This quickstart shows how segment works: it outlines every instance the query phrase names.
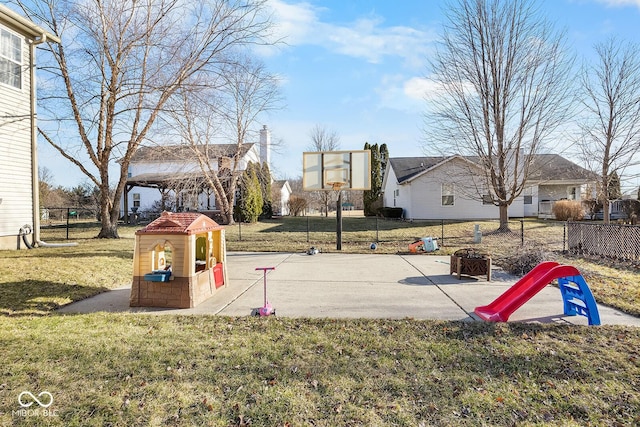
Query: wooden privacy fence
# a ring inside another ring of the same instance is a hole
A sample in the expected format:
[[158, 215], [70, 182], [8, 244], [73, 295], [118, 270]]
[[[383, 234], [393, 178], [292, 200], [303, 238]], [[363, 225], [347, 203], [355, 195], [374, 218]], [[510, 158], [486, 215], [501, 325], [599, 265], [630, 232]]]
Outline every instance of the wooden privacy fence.
[[567, 231], [568, 251], [572, 254], [579, 255], [600, 256], [614, 259], [625, 260], [640, 260], [640, 226], [613, 224], [594, 224], [578, 222], [569, 222], [567, 226]]

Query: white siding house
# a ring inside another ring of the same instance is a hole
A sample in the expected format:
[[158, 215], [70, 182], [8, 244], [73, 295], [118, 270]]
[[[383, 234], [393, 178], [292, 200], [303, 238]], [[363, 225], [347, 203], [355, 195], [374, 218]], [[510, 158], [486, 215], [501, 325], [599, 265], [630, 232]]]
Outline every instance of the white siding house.
[[274, 215], [282, 216], [286, 216], [290, 214], [289, 205], [289, 201], [292, 191], [290, 184], [287, 180], [277, 180], [272, 183], [272, 188], [273, 210]]
[[[383, 185], [383, 197], [384, 207], [403, 207], [405, 219], [449, 219], [454, 220], [495, 219], [499, 217], [498, 207], [493, 205], [488, 198], [489, 191], [482, 183], [482, 170], [472, 157], [455, 156], [447, 157], [415, 157], [391, 158], [387, 164]], [[509, 209], [509, 217], [522, 217], [526, 216], [551, 217], [551, 209], [553, 202], [563, 199], [581, 200], [588, 186], [594, 184], [596, 180], [590, 172], [558, 155], [548, 154], [541, 154], [536, 156], [526, 185], [521, 195], [515, 199]]]
[[26, 247], [20, 241], [20, 230], [33, 229], [33, 235], [28, 237], [31, 242], [37, 242], [39, 238], [37, 146], [35, 79], [35, 45], [47, 41], [59, 42], [58, 39], [6, 7], [0, 4], [0, 172], [0, 249], [13, 249]]
[[[206, 184], [202, 184], [202, 174], [200, 166], [192, 148], [184, 144], [178, 145], [144, 146], [139, 149], [130, 160], [126, 189], [121, 205], [122, 213], [152, 212], [156, 213], [160, 210], [214, 212], [218, 210], [213, 192]], [[260, 164], [269, 163], [270, 157], [271, 142], [269, 130], [265, 126], [260, 130], [260, 143], [246, 143], [241, 146], [237, 169], [240, 173], [245, 170], [249, 162]], [[233, 169], [233, 158], [237, 149], [236, 144], [212, 144], [198, 149], [209, 159], [208, 163], [215, 172], [225, 168]], [[165, 203], [161, 203], [164, 197]]]

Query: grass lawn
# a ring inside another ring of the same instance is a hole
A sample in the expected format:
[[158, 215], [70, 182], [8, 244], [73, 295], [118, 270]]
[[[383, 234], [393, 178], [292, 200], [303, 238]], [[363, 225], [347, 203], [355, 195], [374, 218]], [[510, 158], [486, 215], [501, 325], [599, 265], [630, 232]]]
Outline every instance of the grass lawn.
[[[56, 307], [108, 289], [128, 284], [132, 274], [133, 233], [138, 227], [121, 227], [118, 241], [95, 240], [97, 229], [94, 224], [71, 229], [70, 238], [80, 244], [75, 247], [0, 252], [0, 425], [112, 426], [173, 425], [253, 426], [342, 425], [640, 425], [640, 329], [629, 327], [586, 327], [565, 325], [501, 324], [403, 320], [266, 319], [201, 316], [159, 316], [124, 314], [59, 315], [51, 311]], [[313, 244], [327, 251], [335, 250], [335, 219], [296, 219], [228, 227], [227, 250], [264, 250], [303, 251]], [[549, 252], [555, 259], [576, 265], [582, 271], [598, 300], [640, 315], [640, 282], [637, 271], [575, 259], [562, 259], [557, 253]], [[481, 244], [472, 244], [473, 223], [445, 224], [445, 254], [470, 245], [491, 253], [496, 260], [520, 249], [520, 235], [506, 236], [487, 233], [495, 223], [480, 224], [487, 235]], [[379, 252], [394, 253], [404, 251], [413, 238], [427, 236], [441, 237], [442, 224], [391, 222], [378, 222]], [[343, 251], [368, 252], [368, 243], [375, 240], [376, 229], [362, 219], [344, 218]], [[536, 221], [525, 224], [526, 244], [558, 249], [558, 224]], [[45, 411], [36, 404], [21, 413], [18, 397], [23, 391], [51, 393], [55, 402]], [[44, 231], [44, 241], [56, 241]]]
[[[0, 425], [108, 426], [235, 426], [440, 425], [444, 426], [467, 425], [638, 425], [640, 421], [640, 328], [590, 327], [520, 324], [499, 324], [403, 320], [324, 320], [162, 316], [97, 314], [89, 315], [36, 317], [17, 319], [0, 317], [1, 345]], [[16, 397], [23, 391], [50, 392], [55, 402], [48, 409], [54, 416], [44, 416], [43, 410], [21, 417]]]

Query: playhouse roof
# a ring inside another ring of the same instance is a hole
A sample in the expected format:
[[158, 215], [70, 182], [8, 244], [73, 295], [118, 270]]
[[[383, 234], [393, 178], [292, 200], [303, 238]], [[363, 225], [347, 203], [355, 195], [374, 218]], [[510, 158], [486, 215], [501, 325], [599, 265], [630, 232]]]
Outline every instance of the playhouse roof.
[[194, 212], [185, 212], [179, 213], [163, 212], [161, 216], [142, 229], [137, 231], [136, 234], [179, 234], [188, 235], [202, 233], [209, 231], [218, 230], [224, 228], [205, 215]]

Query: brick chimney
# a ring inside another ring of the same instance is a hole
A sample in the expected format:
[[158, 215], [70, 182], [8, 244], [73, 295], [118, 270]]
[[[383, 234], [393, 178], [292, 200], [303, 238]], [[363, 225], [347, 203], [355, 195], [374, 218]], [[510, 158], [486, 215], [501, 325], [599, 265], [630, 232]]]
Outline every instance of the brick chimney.
[[270, 132], [267, 127], [267, 125], [263, 125], [263, 127], [260, 131], [260, 160], [261, 164], [267, 163], [271, 168], [270, 161], [270, 153], [271, 137]]

